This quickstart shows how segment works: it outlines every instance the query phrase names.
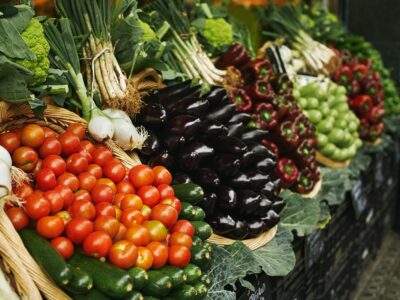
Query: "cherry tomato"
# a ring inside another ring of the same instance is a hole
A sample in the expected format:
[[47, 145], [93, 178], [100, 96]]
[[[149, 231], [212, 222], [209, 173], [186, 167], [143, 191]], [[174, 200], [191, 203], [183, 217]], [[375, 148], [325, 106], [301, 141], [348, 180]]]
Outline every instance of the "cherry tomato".
[[102, 167], [108, 162], [112, 160], [113, 158], [112, 152], [109, 150], [103, 147], [104, 148], [99, 148], [94, 151], [93, 156], [93, 161], [96, 165], [97, 164]]
[[66, 226], [72, 218], [71, 214], [67, 211], [63, 210], [65, 211], [61, 211], [57, 213], [56, 214], [56, 215], [62, 218], [64, 223], [64, 226]]
[[0, 145], [3, 147], [11, 154], [21, 145], [21, 142], [17, 134], [10, 132], [9, 133], [5, 133], [0, 135]]
[[175, 193], [173, 189], [170, 185], [164, 184], [162, 184], [157, 187], [157, 188], [160, 194], [160, 197], [162, 200], [166, 198], [173, 197], [175, 196]]
[[87, 151], [85, 150], [81, 150], [78, 154], [85, 158], [86, 158], [87, 162], [88, 160], [88, 165], [92, 163], [93, 159], [92, 155]]
[[88, 167], [87, 171], [98, 179], [100, 179], [102, 177], [103, 173], [102, 174], [102, 169], [99, 165], [95, 164], [90, 164]]
[[45, 157], [43, 161], [43, 168], [48, 168], [52, 170], [57, 177], [65, 173], [67, 167], [66, 163], [62, 157], [57, 155], [50, 155], [46, 157]]
[[79, 191], [75, 192], [75, 201], [79, 201], [84, 200], [91, 202], [92, 198], [91, 200], [91, 194], [86, 190], [77, 190]]
[[77, 136], [78, 136], [81, 141], [83, 140], [85, 136], [86, 130], [85, 126], [82, 124], [76, 123], [72, 123], [67, 127], [66, 131], [71, 133]]
[[54, 214], [62, 210], [64, 206], [64, 200], [60, 193], [54, 190], [49, 190], [44, 193], [44, 197], [47, 199], [50, 204], [51, 208], [50, 213], [53, 214]]
[[125, 239], [130, 241], [134, 243], [137, 246], [145, 246], [149, 244], [151, 240], [151, 237], [149, 232], [144, 226], [137, 224], [132, 224], [127, 230], [124, 236]]
[[194, 227], [193, 226], [190, 222], [191, 221], [183, 220], [178, 220], [172, 229], [172, 232], [179, 232], [184, 233], [188, 235], [193, 238], [195, 231]]
[[151, 208], [149, 206], [145, 205], [143, 205], [141, 211], [141, 212], [144, 217], [146, 221], [150, 219], [151, 213]]
[[25, 146], [31, 147], [32, 148], [36, 148], [40, 146], [43, 142], [45, 138], [45, 133], [42, 127], [38, 125], [34, 124], [30, 124], [25, 126], [22, 130], [21, 137], [21, 143]]
[[157, 269], [161, 268], [162, 267], [167, 263], [168, 259], [168, 248], [166, 245], [156, 241], [150, 243], [145, 247], [151, 251], [153, 257], [153, 261], [152, 268]]
[[83, 249], [85, 253], [86, 254], [94, 257], [99, 258], [107, 256], [110, 249], [112, 245], [112, 241], [109, 235], [103, 231], [95, 231], [91, 233], [84, 239], [83, 244]]
[[83, 189], [90, 192], [96, 184], [97, 182], [97, 180], [95, 176], [87, 172], [86, 172], [79, 174], [78, 178], [80, 186], [80, 189]]
[[117, 185], [117, 193], [131, 194], [135, 194], [136, 192], [135, 188], [133, 186], [129, 181], [130, 180], [121, 180]]
[[57, 138], [58, 135], [57, 134], [55, 131], [47, 127], [43, 127], [43, 130], [45, 134], [45, 139], [48, 138], [52, 137]]
[[72, 154], [80, 152], [81, 148], [80, 145], [80, 141], [79, 137], [70, 132], [65, 132], [59, 136], [59, 141], [61, 142], [62, 146], [62, 154], [66, 156], [68, 156]]
[[76, 175], [78, 175], [86, 171], [87, 171], [88, 165], [88, 160], [83, 156], [78, 153], [73, 153], [75, 154], [70, 155], [67, 160], [66, 162], [67, 166], [67, 171]]
[[64, 222], [62, 218], [58, 216], [46, 216], [40, 219], [39, 219], [36, 225], [36, 229], [39, 234], [44, 237], [50, 239], [56, 238], [62, 234], [64, 230]]
[[100, 216], [109, 216], [115, 218], [116, 218], [116, 213], [114, 207], [110, 203], [106, 202], [99, 202], [99, 203], [95, 205], [96, 213], [96, 218], [98, 218]]
[[191, 258], [191, 254], [190, 250], [186, 247], [182, 245], [174, 245], [169, 248], [168, 261], [170, 265], [180, 268], [184, 268], [185, 266], [189, 264]]
[[72, 242], [68, 238], [64, 237], [57, 237], [51, 241], [51, 244], [54, 249], [66, 260], [68, 260], [74, 253], [74, 246]]
[[106, 177], [110, 179], [115, 183], [117, 183], [124, 179], [126, 174], [126, 170], [124, 166], [121, 163], [109, 162], [103, 166], [103, 172]]
[[70, 207], [70, 211], [72, 215], [73, 218], [82, 217], [87, 219], [92, 220], [95, 218], [96, 214], [96, 210], [94, 204], [89, 201], [85, 200], [81, 200], [79, 201], [74, 201]]
[[113, 245], [110, 250], [108, 258], [111, 263], [116, 266], [123, 269], [128, 269], [134, 266], [137, 259], [138, 253], [137, 247], [131, 242], [126, 240], [120, 240]]
[[137, 193], [138, 195], [142, 200], [144, 204], [150, 207], [154, 207], [156, 205], [160, 202], [160, 194], [156, 187], [148, 185], [144, 186], [142, 186], [138, 191]]
[[170, 185], [172, 181], [172, 176], [170, 172], [163, 166], [156, 166], [153, 168], [154, 176], [154, 180], [153, 184], [156, 186], [158, 186], [162, 184], [165, 184]]
[[165, 241], [166, 237], [168, 233], [167, 229], [164, 224], [159, 221], [155, 220], [150, 220], [152, 221], [148, 221], [144, 222], [143, 226], [149, 231], [151, 237], [151, 241], [156, 241], [161, 242]]
[[29, 217], [21, 207], [12, 207], [6, 211], [6, 213], [8, 217], [17, 231], [27, 227], [29, 224]]
[[57, 185], [62, 185], [68, 187], [73, 191], [77, 191], [79, 188], [79, 181], [77, 177], [73, 174], [69, 173], [64, 173], [57, 178]]
[[130, 208], [126, 208], [128, 209], [123, 210], [121, 214], [121, 221], [124, 225], [128, 227], [128, 228], [134, 224], [141, 224], [144, 222], [144, 218], [140, 211], [135, 209]]
[[152, 211], [150, 219], [159, 221], [165, 225], [168, 228], [172, 227], [177, 221], [178, 219], [178, 213], [176, 209], [169, 205], [165, 204], [159, 204], [152, 208]]
[[140, 197], [136, 195], [132, 194], [128, 194], [124, 196], [125, 197], [121, 200], [120, 207], [123, 211], [124, 210], [128, 208], [136, 209], [137, 210], [141, 210], [143, 203]]
[[117, 234], [119, 230], [119, 222], [114, 218], [110, 216], [100, 216], [95, 220], [94, 227], [95, 225], [94, 230], [97, 231], [103, 231], [107, 233], [113, 239]]
[[87, 140], [82, 140], [84, 141], [81, 141], [80, 145], [82, 150], [87, 150], [85, 151], [89, 152], [92, 156], [95, 150], [96, 150], [95, 146], [91, 142]]
[[180, 232], [175, 232], [173, 233], [172, 233], [170, 238], [169, 240], [169, 244], [170, 246], [175, 245], [182, 245], [188, 248], [189, 249], [191, 249], [192, 245], [192, 237], [184, 233]]
[[51, 169], [47, 168], [43, 168], [45, 169], [41, 169], [36, 175], [35, 178], [38, 188], [43, 191], [47, 191], [56, 187], [57, 183], [56, 177], [54, 173]]
[[12, 157], [12, 159], [16, 167], [20, 168], [21, 169], [26, 172], [28, 172], [32, 171], [35, 167], [38, 160], [38, 156], [36, 152], [32, 148], [24, 146], [20, 147], [19, 147], [13, 152]]
[[68, 208], [75, 200], [75, 195], [74, 195], [72, 190], [68, 187], [63, 185], [58, 185], [53, 189], [60, 194], [64, 202], [64, 208]]
[[23, 128], [17, 128], [11, 131], [11, 132], [17, 135], [18, 138], [21, 139], [22, 133]]
[[118, 207], [114, 205], [113, 205], [115, 212], [115, 218], [119, 221], [120, 221], [122, 213], [121, 209]]
[[78, 218], [73, 218], [66, 226], [66, 235], [73, 243], [78, 244], [82, 243], [83, 240], [92, 232], [93, 232], [94, 226], [93, 222], [92, 222], [85, 218], [81, 217], [76, 217]]
[[40, 157], [43, 158], [44, 158], [50, 155], [61, 155], [62, 151], [62, 147], [61, 143], [58, 139], [54, 137], [49, 137], [51, 138], [45, 138], [42, 145], [40, 147], [38, 151]]
[[103, 184], [96, 184], [92, 190], [91, 191], [92, 198], [94, 203], [96, 204], [100, 202], [105, 202], [112, 203], [114, 196], [114, 192], [110, 186]]
[[132, 184], [133, 184], [135, 188], [140, 188], [147, 185], [152, 185], [154, 180], [154, 174], [153, 170], [149, 167], [145, 165], [139, 165], [132, 168], [129, 173], [129, 179]]
[[14, 188], [13, 189], [13, 193], [19, 198], [25, 200], [33, 193], [33, 190], [29, 183], [23, 182], [21, 184]]
[[145, 270], [149, 270], [151, 267], [153, 263], [153, 257], [151, 251], [144, 247], [138, 247], [137, 249], [138, 251], [138, 255], [135, 264], [135, 266], [141, 268]]
[[115, 183], [110, 179], [108, 178], [100, 178], [99, 180], [98, 178], [97, 184], [103, 184], [107, 185], [113, 189], [111, 190], [113, 190], [115, 194], [117, 190]]
[[160, 202], [162, 203], [160, 204], [165, 204], [169, 205], [175, 209], [177, 210], [178, 214], [181, 212], [181, 202], [178, 198], [174, 197], [169, 197], [171, 198], [166, 198]]
[[35, 166], [36, 167], [32, 170], [31, 174], [32, 173], [34, 177], [36, 177], [40, 170], [41, 171], [43, 168], [43, 161], [40, 159], [39, 158]]
[[119, 229], [117, 234], [115, 235], [114, 240], [115, 241], [117, 241], [125, 239], [125, 235], [127, 230], [127, 228], [124, 224], [120, 223], [119, 224]]
[[117, 193], [114, 198], [113, 203], [115, 205], [119, 207], [119, 208], [121, 207], [121, 203], [124, 198], [127, 195], [123, 193]]
[[50, 214], [51, 206], [48, 200], [44, 197], [43, 192], [39, 191], [34, 191], [31, 196], [28, 197], [25, 204], [25, 208], [27, 215], [31, 218], [35, 220], [37, 220]]

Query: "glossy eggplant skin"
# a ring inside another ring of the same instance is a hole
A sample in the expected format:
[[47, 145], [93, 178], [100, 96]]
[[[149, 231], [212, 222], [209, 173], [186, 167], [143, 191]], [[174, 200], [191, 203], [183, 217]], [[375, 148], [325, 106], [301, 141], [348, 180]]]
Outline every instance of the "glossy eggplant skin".
[[246, 174], [239, 172], [230, 178], [230, 185], [236, 187], [234, 188], [242, 189], [246, 189], [251, 188], [251, 179]]
[[240, 168], [240, 160], [236, 157], [233, 155], [227, 154], [223, 154], [225, 155], [220, 155], [215, 157], [214, 160], [214, 168], [221, 177], [224, 177], [229, 178], [237, 174]]
[[231, 123], [227, 125], [228, 129], [228, 136], [239, 137], [242, 135], [244, 129], [244, 125], [241, 123]]
[[166, 135], [163, 140], [169, 152], [173, 153], [177, 151], [183, 146], [185, 145], [186, 141], [185, 137], [184, 136], [172, 135]]
[[270, 181], [262, 186], [259, 190], [261, 193], [271, 199], [274, 199], [279, 195], [280, 191], [280, 184], [276, 182]]
[[218, 198], [217, 202], [217, 206], [221, 208], [226, 210], [230, 210], [232, 209], [236, 206], [237, 202], [237, 195], [235, 191], [235, 190], [230, 187], [227, 186], [223, 186], [218, 189], [217, 194]]
[[262, 161], [266, 159], [266, 157], [270, 156], [270, 152], [262, 145], [259, 144], [255, 142], [247, 142], [246, 144], [248, 148], [248, 150], [243, 156], [241, 159], [241, 166], [243, 170], [252, 167]]
[[174, 135], [183, 136], [186, 138], [189, 138], [195, 136], [199, 130], [201, 126], [201, 120], [198, 118], [194, 116], [188, 115], [180, 115], [173, 118], [168, 122], [167, 127], [167, 132]]
[[252, 238], [256, 237], [260, 234], [265, 230], [265, 222], [259, 219], [255, 219], [253, 220], [247, 221], [248, 225], [248, 232], [249, 230], [248, 238]]
[[235, 229], [236, 223], [235, 221], [230, 214], [220, 212], [215, 215], [212, 216], [209, 221], [210, 224], [213, 228], [215, 233], [223, 235]]
[[240, 208], [240, 212], [248, 215], [253, 213], [259, 206], [262, 199], [261, 195], [252, 190], [241, 190], [237, 191], [237, 206], [239, 210]]
[[149, 131], [148, 134], [148, 136], [143, 145], [141, 149], [139, 150], [140, 152], [141, 153], [145, 155], [153, 155], [159, 151], [161, 146], [160, 142], [158, 138], [154, 133]]
[[184, 152], [190, 152], [198, 156], [202, 159], [213, 156], [215, 152], [213, 148], [201, 142], [197, 141], [195, 141], [186, 146], [185, 145]]
[[273, 202], [264, 195], [261, 195], [261, 200], [258, 207], [255, 211], [254, 214], [261, 217], [265, 216], [267, 212], [271, 209]]
[[148, 165], [151, 167], [153, 167], [159, 165], [165, 166], [166, 168], [170, 170], [174, 170], [176, 165], [175, 159], [173, 157], [168, 151], [164, 151], [159, 154], [155, 156], [148, 161]]
[[209, 106], [209, 103], [207, 99], [197, 98], [184, 98], [180, 100], [179, 100], [169, 107], [168, 114], [172, 116], [187, 114], [199, 117], [203, 116], [204, 114], [207, 110]]
[[199, 86], [195, 86], [191, 87], [189, 82], [189, 85], [177, 90], [172, 91], [165, 91], [166, 89], [161, 90], [157, 93], [157, 97], [161, 104], [168, 110], [172, 106], [178, 101], [181, 99], [186, 98], [197, 98], [200, 96], [201, 92], [201, 87]]
[[243, 240], [248, 236], [249, 232], [249, 228], [248, 223], [244, 220], [240, 219], [236, 219], [235, 222], [235, 229], [228, 233], [228, 237], [229, 237], [236, 240]]
[[212, 144], [217, 153], [227, 153], [235, 155], [243, 155], [248, 149], [245, 143], [239, 139], [235, 137], [227, 136], [218, 136], [211, 141]]
[[228, 105], [219, 106], [210, 112], [209, 112], [205, 115], [205, 119], [208, 120], [214, 120], [218, 121], [222, 123], [226, 123], [233, 115], [234, 114], [236, 109], [236, 105], [234, 104], [226, 104]]
[[257, 129], [252, 129], [250, 130], [245, 132], [241, 135], [241, 139], [245, 142], [252, 141], [259, 141], [263, 139], [268, 137], [269, 132], [265, 130]]
[[182, 184], [191, 183], [192, 181], [191, 177], [185, 173], [179, 172], [174, 174], [172, 184]]
[[204, 197], [203, 199], [198, 205], [205, 211], [206, 215], [211, 215], [214, 213], [216, 205], [218, 198], [216, 193], [208, 192], [206, 192]]
[[202, 122], [201, 131], [202, 137], [207, 140], [210, 139], [220, 136], [224, 136], [228, 134], [228, 128], [219, 122], [214, 120], [209, 120]]
[[282, 199], [278, 197], [279, 198], [275, 200], [272, 204], [272, 206], [271, 206], [274, 211], [279, 214], [282, 211], [286, 204], [283, 199]]
[[197, 170], [200, 166], [201, 160], [210, 156], [214, 155], [214, 149], [200, 142], [194, 142], [186, 146], [181, 151], [178, 156], [178, 161], [179, 165], [183, 170], [188, 171], [193, 171]]
[[200, 168], [196, 173], [195, 178], [194, 178], [196, 183], [207, 188], [217, 188], [221, 185], [221, 181], [217, 174], [214, 170], [207, 168]]
[[268, 157], [265, 158], [257, 162], [256, 166], [259, 171], [266, 173], [270, 173], [274, 171], [276, 167], [276, 163], [275, 160]]
[[161, 104], [157, 103], [146, 103], [142, 108], [140, 113], [138, 116], [138, 122], [139, 122], [146, 127], [157, 127], [161, 126], [166, 123], [167, 119], [167, 113], [163, 106]]
[[242, 125], [247, 125], [252, 119], [251, 115], [250, 115], [246, 113], [236, 113], [238, 114], [234, 114], [228, 121], [228, 124], [235, 123], [239, 123], [237, 122], [244, 124]]
[[216, 87], [214, 88], [203, 97], [208, 100], [210, 105], [213, 106], [219, 105], [223, 104], [223, 99], [227, 94], [224, 88], [222, 87]]
[[255, 169], [253, 170], [251, 170], [245, 173], [250, 179], [251, 185], [254, 190], [258, 190], [259, 189], [270, 181], [270, 176], [267, 174], [266, 174], [259, 172]]
[[266, 227], [265, 229], [269, 229], [273, 227], [278, 224], [280, 220], [280, 216], [273, 210], [269, 210], [266, 216], [261, 218], [261, 219], [264, 223]]

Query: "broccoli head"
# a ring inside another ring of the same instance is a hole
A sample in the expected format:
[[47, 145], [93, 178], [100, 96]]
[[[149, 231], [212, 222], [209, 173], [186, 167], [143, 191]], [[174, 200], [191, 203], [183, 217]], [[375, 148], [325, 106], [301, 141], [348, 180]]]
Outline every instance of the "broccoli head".
[[36, 56], [36, 60], [16, 60], [15, 62], [29, 70], [34, 73], [34, 80], [32, 85], [35, 86], [42, 84], [46, 81], [48, 75], [48, 71], [50, 66], [50, 62], [48, 56], [50, 50], [50, 46], [45, 37], [43, 28], [40, 22], [34, 18], [30, 22], [28, 26], [21, 34], [21, 36], [25, 43]]
[[219, 49], [223, 46], [232, 44], [233, 40], [233, 32], [232, 27], [225, 19], [221, 18], [217, 18], [213, 19], [206, 19], [204, 25], [204, 29], [202, 33], [204, 37], [212, 47]]
[[141, 37], [141, 41], [146, 42], [144, 41], [154, 40], [157, 38], [156, 34], [152, 29], [149, 24], [148, 24], [144, 22], [139, 19], [138, 21], [140, 26], [144, 33], [143, 34]]

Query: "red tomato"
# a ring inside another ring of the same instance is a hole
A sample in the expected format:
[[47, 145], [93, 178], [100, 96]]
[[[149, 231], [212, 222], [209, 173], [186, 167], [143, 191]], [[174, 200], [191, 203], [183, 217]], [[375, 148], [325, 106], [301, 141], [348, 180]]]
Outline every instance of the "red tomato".
[[193, 238], [195, 231], [194, 227], [193, 226], [190, 222], [191, 221], [184, 220], [180, 220], [173, 226], [172, 231], [173, 232], [179, 232], [184, 233], [188, 235]]
[[43, 168], [45, 169], [41, 169], [36, 175], [35, 178], [37, 185], [40, 190], [45, 191], [55, 188], [57, 184], [56, 176], [52, 170], [48, 168]]
[[87, 151], [85, 150], [81, 150], [79, 153], [81, 156], [86, 158], [88, 162], [88, 165], [92, 163], [93, 159], [92, 155]]
[[113, 245], [110, 250], [108, 258], [111, 263], [116, 266], [123, 269], [128, 269], [134, 266], [137, 259], [138, 253], [137, 247], [131, 242], [126, 240], [120, 240]]
[[57, 134], [55, 131], [47, 127], [43, 127], [43, 128], [45, 135], [45, 139], [48, 138], [53, 137], [57, 138], [58, 135]]
[[144, 222], [144, 218], [140, 211], [135, 209], [130, 208], [126, 208], [128, 209], [123, 210], [121, 214], [121, 221], [124, 225], [128, 227], [128, 228], [134, 224], [141, 224]]
[[129, 173], [129, 178], [130, 182], [134, 185], [135, 188], [140, 188], [147, 185], [152, 185], [154, 180], [154, 173], [152, 169], [146, 165], [139, 165], [132, 168]]
[[110, 249], [112, 245], [112, 241], [109, 235], [103, 231], [95, 231], [91, 233], [84, 239], [83, 245], [83, 249], [85, 253], [86, 254], [94, 257], [99, 258], [107, 256]]
[[136, 195], [130, 194], [128, 194], [124, 196], [125, 197], [121, 200], [120, 207], [123, 211], [124, 210], [128, 208], [136, 209], [137, 210], [141, 210], [143, 206], [143, 203], [140, 197]]
[[135, 188], [133, 186], [129, 181], [130, 180], [121, 180], [117, 185], [117, 193], [131, 194], [135, 194], [136, 192]]
[[159, 203], [160, 201], [160, 194], [156, 187], [148, 185], [144, 186], [142, 186], [138, 191], [137, 193], [138, 195], [142, 200], [144, 204], [150, 206], [148, 207], [153, 207]]
[[81, 141], [80, 145], [82, 150], [87, 150], [85, 151], [89, 152], [92, 156], [95, 150], [96, 150], [95, 146], [91, 142], [87, 140], [82, 140], [84, 141]]
[[145, 205], [143, 205], [141, 211], [141, 212], [144, 217], [146, 221], [150, 219], [151, 213], [151, 208], [149, 206]]
[[50, 214], [51, 206], [48, 200], [44, 197], [43, 192], [39, 191], [35, 191], [32, 195], [28, 197], [25, 204], [25, 208], [27, 215], [31, 218], [35, 220], [37, 220]]
[[78, 153], [73, 153], [75, 154], [70, 155], [67, 160], [66, 162], [67, 164], [67, 171], [76, 175], [78, 175], [86, 171], [87, 171], [88, 165], [88, 160], [83, 156]]
[[180, 268], [184, 268], [185, 266], [189, 264], [191, 258], [191, 254], [190, 250], [186, 247], [181, 245], [174, 245], [169, 248], [168, 261], [170, 265]]
[[149, 232], [144, 226], [136, 224], [132, 224], [126, 231], [124, 238], [132, 242], [137, 246], [145, 246], [149, 244], [151, 240], [151, 237]]
[[165, 241], [166, 237], [168, 233], [167, 229], [160, 221], [154, 220], [150, 220], [152, 221], [148, 221], [144, 222], [143, 226], [149, 231], [151, 237], [151, 241], [156, 241], [161, 242]]
[[165, 167], [161, 166], [156, 166], [153, 168], [154, 176], [154, 180], [153, 184], [156, 186], [158, 186], [162, 184], [165, 184], [170, 185], [172, 181], [172, 176], [171, 174]]
[[92, 232], [93, 232], [94, 226], [93, 222], [81, 217], [76, 217], [78, 218], [73, 218], [66, 226], [66, 235], [73, 243], [78, 244], [82, 243], [83, 240]]
[[6, 213], [8, 217], [17, 231], [27, 227], [29, 224], [29, 217], [21, 207], [12, 207], [6, 211]]
[[96, 184], [92, 190], [91, 193], [93, 201], [96, 204], [100, 202], [105, 202], [112, 203], [113, 201], [114, 196], [114, 192], [110, 186], [103, 184]]
[[68, 238], [64, 237], [58, 237], [54, 239], [51, 242], [52, 247], [66, 260], [68, 260], [74, 253], [74, 246], [72, 242]]
[[114, 207], [110, 203], [106, 202], [99, 202], [99, 203], [95, 205], [96, 211], [96, 218], [98, 218], [100, 216], [109, 216], [115, 218], [116, 218], [116, 213]]
[[38, 160], [38, 156], [36, 152], [32, 148], [24, 146], [20, 147], [19, 147], [13, 152], [12, 157], [12, 159], [16, 167], [20, 168], [21, 169], [26, 172], [28, 172], [32, 171], [35, 167]]
[[0, 135], [0, 145], [3, 147], [11, 154], [21, 145], [21, 142], [17, 134], [10, 132], [9, 133], [5, 133]]
[[113, 158], [112, 152], [109, 150], [103, 147], [104, 148], [99, 148], [94, 151], [93, 156], [93, 161], [96, 165], [97, 164], [102, 167], [108, 162], [112, 160]]
[[164, 184], [162, 184], [157, 187], [157, 188], [160, 193], [160, 198], [163, 199], [176, 196], [175, 195], [175, 193], [173, 189], [170, 185]]
[[23, 200], [26, 200], [33, 192], [33, 190], [29, 183], [24, 182], [17, 186], [18, 187], [13, 188], [13, 193], [19, 198]]
[[102, 174], [102, 169], [99, 165], [95, 164], [90, 164], [88, 167], [87, 171], [98, 179], [100, 179], [102, 177], [103, 173]]
[[90, 192], [96, 184], [97, 182], [97, 180], [95, 176], [87, 172], [86, 172], [79, 174], [78, 178], [80, 185], [80, 189], [83, 189]]
[[68, 156], [74, 153], [78, 153], [81, 149], [80, 145], [80, 141], [79, 137], [70, 132], [65, 132], [59, 136], [59, 141], [61, 142], [62, 146], [62, 154], [66, 156]]
[[67, 211], [61, 211], [57, 213], [56, 214], [56, 215], [62, 218], [64, 223], [64, 226], [66, 226], [72, 218], [71, 214]]
[[21, 137], [21, 143], [25, 146], [27, 146], [32, 148], [36, 148], [40, 146], [43, 142], [45, 138], [45, 133], [42, 127], [36, 124], [30, 124], [25, 126], [22, 130]]
[[112, 239], [116, 236], [119, 230], [119, 223], [115, 218], [108, 216], [100, 216], [95, 220], [94, 229], [96, 231], [103, 231], [109, 235]]
[[153, 257], [153, 261], [152, 268], [157, 269], [161, 268], [162, 267], [167, 263], [168, 259], [168, 248], [166, 245], [156, 241], [149, 243], [146, 248], [151, 251]]
[[61, 155], [62, 151], [62, 147], [61, 143], [58, 139], [54, 137], [49, 137], [51, 138], [45, 138], [42, 145], [40, 147], [38, 151], [40, 157], [44, 158], [50, 155]]
[[44, 197], [49, 201], [51, 208], [50, 213], [53, 214], [54, 214], [62, 210], [64, 206], [64, 200], [60, 193], [54, 190], [50, 190], [44, 193]]
[[35, 166], [36, 167], [32, 170], [31, 174], [32, 173], [35, 178], [41, 169], [42, 171], [43, 165], [43, 161], [40, 159], [39, 158]]
[[22, 133], [23, 128], [17, 128], [11, 131], [11, 132], [16, 134], [19, 139], [21, 139]]
[[127, 195], [123, 193], [117, 193], [114, 198], [113, 203], [115, 205], [119, 207], [119, 208], [121, 207], [121, 203], [124, 198]]
[[81, 141], [83, 140], [85, 136], [86, 130], [85, 126], [82, 124], [77, 123], [73, 123], [68, 126], [66, 131], [71, 133], [77, 136], [78, 136]]
[[178, 214], [181, 212], [181, 202], [178, 198], [174, 197], [169, 197], [171, 198], [166, 198], [160, 202], [162, 203], [160, 204], [164, 204], [169, 205], [175, 209], [177, 210]]
[[178, 213], [176, 209], [169, 205], [165, 204], [158, 204], [152, 208], [151, 219], [160, 221], [162, 223], [168, 228], [172, 227], [177, 221], [178, 219]]
[[62, 218], [58, 216], [46, 216], [40, 219], [39, 219], [36, 225], [36, 229], [39, 234], [44, 237], [50, 239], [56, 238], [62, 234], [64, 230], [64, 222]]
[[117, 216], [115, 216], [118, 221], [120, 221], [122, 212], [120, 208], [114, 205], [113, 206], [115, 210], [115, 215]]
[[192, 237], [184, 233], [180, 232], [173, 232], [169, 240], [169, 244], [170, 246], [175, 245], [182, 245], [188, 248], [189, 249], [191, 249], [192, 245]]
[[63, 199], [64, 203], [64, 208], [68, 208], [75, 200], [75, 196], [70, 188], [63, 185], [58, 185], [53, 189], [60, 194]]
[[50, 155], [43, 159], [43, 168], [48, 168], [52, 170], [57, 177], [65, 173], [66, 169], [67, 168], [66, 163], [62, 157], [57, 155]]
[[103, 172], [106, 177], [110, 179], [115, 183], [117, 183], [124, 179], [126, 175], [126, 170], [124, 166], [120, 163], [112, 162], [107, 162], [103, 167]]
[[95, 218], [96, 214], [96, 210], [94, 204], [89, 201], [85, 200], [81, 200], [79, 201], [74, 201], [70, 207], [70, 211], [72, 215], [73, 218], [82, 217], [87, 219], [92, 220]]
[[111, 190], [113, 190], [115, 194], [116, 192], [116, 186], [115, 184], [111, 179], [107, 178], [100, 178], [99, 180], [98, 178], [97, 184], [103, 184], [107, 185], [113, 189]]
[[118, 232], [114, 238], [114, 242], [115, 241], [123, 240], [125, 238], [125, 234], [127, 230], [126, 226], [121, 223], [119, 223], [119, 228]]
[[138, 251], [138, 255], [135, 264], [135, 266], [141, 268], [145, 270], [149, 270], [151, 267], [153, 263], [153, 257], [151, 251], [144, 247], [138, 247], [137, 249]]
[[79, 201], [84, 200], [91, 202], [92, 198], [91, 200], [91, 194], [86, 190], [78, 190], [75, 194], [75, 201]]
[[57, 183], [58, 185], [62, 185], [68, 187], [73, 191], [77, 191], [79, 188], [79, 181], [77, 177], [73, 174], [69, 173], [64, 173], [57, 178]]

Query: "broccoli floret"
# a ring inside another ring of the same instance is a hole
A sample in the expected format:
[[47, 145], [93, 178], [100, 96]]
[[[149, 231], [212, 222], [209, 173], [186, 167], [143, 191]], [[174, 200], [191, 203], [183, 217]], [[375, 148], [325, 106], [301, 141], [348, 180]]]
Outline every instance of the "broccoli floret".
[[144, 32], [144, 33], [141, 37], [141, 41], [145, 42], [146, 41], [153, 40], [157, 39], [156, 33], [153, 31], [149, 24], [148, 24], [144, 22], [139, 19], [138, 21], [141, 28]]
[[221, 18], [217, 18], [215, 19], [206, 19], [204, 25], [203, 35], [206, 40], [210, 43], [210, 45], [218, 49], [223, 46], [232, 44], [233, 40], [233, 32], [232, 27], [225, 19]]
[[44, 35], [44, 31], [42, 26], [40, 22], [33, 18], [30, 22], [28, 26], [21, 34], [21, 36], [25, 43], [36, 56], [36, 59], [31, 61], [26, 59], [14, 61], [34, 73], [34, 80], [32, 85], [35, 86], [42, 84], [46, 81], [48, 75], [48, 71], [50, 66], [50, 62], [48, 58], [50, 47]]

